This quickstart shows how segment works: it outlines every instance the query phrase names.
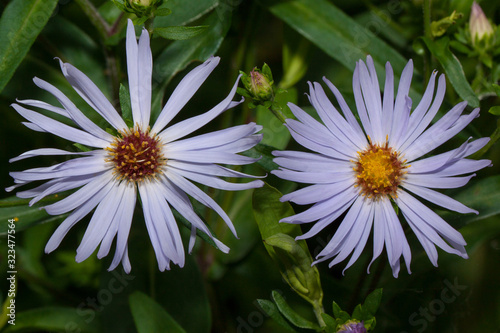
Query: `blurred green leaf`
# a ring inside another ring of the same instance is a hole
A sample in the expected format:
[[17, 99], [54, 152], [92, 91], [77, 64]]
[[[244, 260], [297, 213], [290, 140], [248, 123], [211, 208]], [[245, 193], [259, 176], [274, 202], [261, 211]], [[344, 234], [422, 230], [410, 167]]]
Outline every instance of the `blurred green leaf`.
[[446, 212], [440, 215], [446, 220], [458, 219], [466, 224], [479, 221], [495, 215], [500, 214], [500, 175], [495, 175], [476, 181], [470, 186], [453, 196], [453, 199], [457, 200], [465, 205], [478, 211], [479, 215], [472, 214], [457, 216], [457, 214], [452, 212]]
[[16, 229], [16, 233], [33, 225], [57, 221], [61, 221], [66, 218], [67, 214], [56, 216], [51, 216], [44, 210], [42, 208], [45, 204], [59, 200], [62, 197], [51, 196], [50, 197], [30, 207], [28, 205], [29, 199], [21, 199], [14, 197], [7, 198], [0, 201], [0, 235], [6, 234], [8, 227], [7, 220], [15, 218], [19, 219], [15, 223]]
[[71, 332], [94, 333], [99, 331], [99, 327], [96, 321], [87, 322], [83, 316], [79, 312], [77, 308], [57, 307], [45, 307], [16, 313], [15, 325], [8, 325], [7, 329], [4, 330], [5, 333], [12, 332], [40, 331], [61, 332]]
[[[131, 105], [130, 94], [129, 89], [122, 84], [120, 84], [119, 93], [120, 104], [122, 116], [123, 119], [133, 122], [133, 118], [132, 114]], [[133, 127], [133, 125], [129, 127]]]
[[[383, 288], [380, 288], [375, 290], [367, 296], [364, 303], [363, 304], [363, 308], [366, 313], [366, 314], [374, 316], [378, 310], [379, 307], [381, 302], [383, 292]], [[366, 319], [364, 318], [359, 318], [362, 319]]]
[[161, 105], [163, 98], [163, 92], [170, 81], [176, 73], [186, 68], [188, 64], [196, 60], [201, 61], [205, 61], [218, 50], [231, 24], [231, 12], [223, 12], [224, 16], [222, 18], [216, 8], [207, 18], [203, 20], [202, 24], [209, 26], [204, 33], [188, 40], [179, 40], [172, 43], [155, 59], [153, 71], [153, 83], [157, 88], [152, 103], [152, 119], [156, 119], [161, 109]]
[[185, 331], [160, 305], [144, 293], [136, 291], [129, 296], [129, 304], [134, 320], [138, 333], [162, 332], [177, 333], [185, 333]]
[[[176, 15], [170, 15], [167, 17], [156, 17], [154, 21], [154, 28], [160, 27], [177, 26], [185, 25], [197, 20], [215, 8], [215, 7], [220, 5], [218, 0], [169, 0], [162, 6], [167, 6]], [[221, 11], [220, 8], [215, 10]]]
[[267, 173], [273, 170], [278, 169], [278, 165], [273, 162], [273, 158], [272, 151], [276, 150], [276, 148], [260, 143], [252, 148], [242, 153], [242, 155], [248, 156], [254, 158], [260, 158], [257, 162]]
[[492, 115], [500, 116], [500, 106], [494, 106], [489, 109], [489, 113], [494, 114]]
[[324, 327], [325, 333], [336, 333], [337, 331], [336, 326], [337, 328], [337, 322], [334, 318], [329, 315], [325, 313], [322, 313], [322, 317], [326, 325], [326, 327]]
[[272, 302], [268, 300], [258, 299], [257, 300], [257, 301], [262, 310], [267, 314], [277, 323], [288, 331], [292, 332], [296, 332], [293, 327], [289, 325], [289, 324], [286, 320], [280, 313], [276, 305]]
[[320, 330], [320, 326], [304, 318], [293, 310], [288, 304], [283, 296], [277, 291], [273, 289], [272, 293], [272, 297], [275, 302], [277, 307], [283, 316], [293, 324], [297, 327], [301, 328], [312, 329], [318, 331]]
[[338, 304], [334, 301], [333, 300], [332, 306], [334, 317], [341, 320], [340, 323], [342, 323], [347, 321], [351, 319], [350, 315], [346, 312], [342, 310]]
[[323, 0], [258, 0], [261, 5], [267, 7], [270, 11], [312, 42], [330, 56], [352, 71], [357, 60], [364, 59], [369, 53], [373, 58], [379, 75], [385, 72], [384, 68], [386, 61], [390, 61], [396, 73], [401, 73], [407, 62], [403, 56], [371, 32], [360, 25], [330, 2]]
[[51, 16], [58, 0], [16, 0], [9, 3], [4, 10], [0, 19], [0, 93], [13, 75], [15, 71], [24, 58], [39, 34], [42, 30]]
[[155, 28], [153, 32], [153, 36], [157, 37], [161, 37], [166, 39], [177, 40], [184, 40], [192, 38], [200, 34], [206, 30], [209, 26], [204, 25], [202, 26], [193, 26], [185, 27], [181, 26], [161, 27]]
[[448, 79], [460, 97], [468, 102], [471, 107], [479, 107], [479, 100], [469, 84], [467, 79], [465, 76], [461, 63], [449, 49], [449, 38], [445, 37], [435, 40], [431, 40], [428, 38], [423, 37], [423, 39], [428, 48], [433, 55], [440, 63], [444, 69]]
[[154, 288], [156, 302], [160, 304], [176, 321], [187, 333], [210, 333], [212, 324], [211, 322], [212, 314], [206, 287], [206, 281], [203, 274], [200, 270], [195, 256], [186, 254], [186, 261], [184, 267], [173, 266], [171, 270], [167, 272], [159, 272], [155, 266], [154, 279], [157, 281]]
[[[295, 237], [302, 235], [302, 233], [299, 225], [286, 223], [278, 223], [282, 218], [294, 215], [293, 207], [287, 202], [284, 203], [279, 200], [282, 195], [277, 189], [267, 184], [262, 187], [254, 190], [252, 202], [253, 204], [254, 214], [263, 240], [280, 233]], [[304, 240], [297, 242], [308, 251]], [[271, 248], [266, 246], [269, 252]]]

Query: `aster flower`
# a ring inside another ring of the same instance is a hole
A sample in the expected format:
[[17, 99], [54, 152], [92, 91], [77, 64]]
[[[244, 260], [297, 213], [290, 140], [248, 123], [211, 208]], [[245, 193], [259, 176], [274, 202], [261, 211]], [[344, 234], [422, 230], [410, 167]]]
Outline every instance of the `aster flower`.
[[325, 82], [335, 96], [342, 111], [343, 117], [328, 98], [319, 83], [310, 83], [310, 101], [324, 124], [319, 122], [295, 105], [289, 105], [297, 120], [287, 119], [286, 125], [297, 142], [314, 152], [286, 151], [274, 151], [275, 161], [281, 168], [272, 172], [279, 177], [290, 181], [314, 184], [282, 196], [281, 201], [291, 201], [301, 205], [314, 204], [309, 209], [280, 221], [298, 224], [316, 222], [306, 233], [296, 239], [306, 239], [315, 235], [346, 212], [334, 236], [318, 255], [315, 263], [331, 259], [330, 267], [344, 260], [352, 253], [346, 269], [358, 259], [373, 228], [373, 262], [382, 252], [384, 244], [394, 277], [398, 276], [402, 255], [410, 274], [411, 250], [393, 205], [397, 205], [406, 222], [419, 240], [433, 265], [437, 266], [438, 255], [436, 245], [445, 251], [466, 258], [465, 241], [461, 234], [415, 197], [419, 197], [442, 207], [461, 213], [478, 213], [459, 202], [432, 189], [458, 188], [464, 185], [475, 175], [469, 174], [492, 164], [489, 160], [473, 160], [465, 158], [481, 148], [490, 140], [486, 137], [473, 141], [468, 140], [458, 148], [430, 157], [423, 156], [453, 137], [479, 115], [479, 108], [463, 115], [467, 102], [460, 102], [431, 126], [432, 121], [439, 109], [445, 93], [445, 77], [440, 75], [435, 93], [436, 71], [432, 74], [430, 81], [418, 105], [412, 110], [412, 100], [408, 97], [413, 69], [412, 60], [408, 62], [402, 74], [397, 93], [394, 99], [394, 75], [390, 64], [386, 63], [386, 80], [382, 99], [372, 57], [368, 56], [366, 64], [360, 61], [356, 64], [353, 80], [353, 89], [360, 125], [337, 88], [324, 77]]
[[367, 331], [363, 323], [361, 322], [350, 321], [341, 326], [341, 328], [336, 332], [339, 333], [347, 333], [351, 332], [356, 333], [366, 333]]
[[[90, 120], [56, 87], [38, 78], [34, 79], [35, 84], [53, 95], [63, 108], [34, 100], [25, 100], [11, 106], [28, 121], [24, 125], [36, 131], [51, 133], [63, 138], [96, 149], [86, 152], [71, 152], [48, 148], [29, 151], [9, 161], [13, 162], [29, 157], [45, 155], [81, 155], [76, 158], [51, 166], [10, 173], [16, 184], [7, 190], [36, 181], [47, 181], [36, 188], [18, 192], [17, 197], [32, 198], [30, 206], [48, 195], [64, 191], [78, 189], [60, 201], [44, 207], [50, 215], [70, 213], [50, 238], [44, 250], [48, 253], [56, 249], [71, 227], [96, 208], [77, 251], [76, 261], [81, 262], [90, 256], [100, 245], [97, 255], [100, 259], [108, 254], [116, 236], [116, 248], [110, 269], [114, 269], [121, 262], [126, 272], [130, 272], [131, 267], [128, 256], [127, 242], [137, 198], [140, 197], [146, 225], [161, 271], [169, 269], [171, 262], [182, 267], [186, 258], [180, 233], [172, 212], [172, 207], [188, 220], [192, 227], [189, 250], [193, 248], [197, 229], [209, 235], [224, 253], [230, 249], [216, 239], [193, 209], [188, 195], [218, 213], [235, 236], [236, 231], [229, 217], [216, 202], [191, 181], [222, 190], [242, 190], [262, 186], [264, 182], [257, 180], [246, 183], [230, 183], [218, 177], [255, 177], [223, 167], [217, 164], [242, 165], [251, 163], [255, 160], [238, 154], [261, 141], [260, 126], [250, 123], [188, 138], [183, 138], [199, 129], [224, 111], [241, 103], [232, 101], [236, 91], [239, 78], [226, 98], [207, 112], [171, 125], [171, 121], [190, 99], [217, 65], [220, 59], [214, 56], [187, 74], [176, 88], [152, 127], [150, 128], [152, 57], [148, 32], [144, 28], [137, 44], [134, 27], [129, 19], [126, 41], [128, 79], [134, 127], [130, 128], [94, 83], [78, 69], [67, 63], [60, 62], [62, 72], [68, 81], [83, 99], [117, 131], [116, 135], [109, 134]], [[38, 108], [67, 117], [79, 128], [72, 127], [23, 106]]]

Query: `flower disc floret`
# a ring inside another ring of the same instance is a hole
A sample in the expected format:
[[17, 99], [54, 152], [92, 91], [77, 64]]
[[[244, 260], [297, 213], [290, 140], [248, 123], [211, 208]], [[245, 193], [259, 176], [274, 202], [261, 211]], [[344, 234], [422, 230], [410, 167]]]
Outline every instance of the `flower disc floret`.
[[149, 129], [144, 131], [137, 127], [123, 132], [119, 132], [119, 134], [111, 145], [112, 146], [105, 149], [109, 152], [109, 161], [114, 164], [115, 171], [119, 179], [124, 179], [131, 182], [139, 182], [148, 178], [155, 177], [162, 172], [161, 166], [165, 163], [166, 159], [162, 156], [161, 145], [157, 136], [150, 133]]
[[370, 144], [367, 149], [358, 153], [358, 159], [354, 161], [355, 165], [354, 169], [357, 179], [357, 185], [360, 189], [360, 193], [365, 196], [376, 199], [386, 195], [397, 197], [397, 190], [402, 180], [402, 176], [406, 173], [404, 170], [407, 166], [404, 161], [400, 159], [400, 155], [390, 147], [387, 143], [383, 146]]

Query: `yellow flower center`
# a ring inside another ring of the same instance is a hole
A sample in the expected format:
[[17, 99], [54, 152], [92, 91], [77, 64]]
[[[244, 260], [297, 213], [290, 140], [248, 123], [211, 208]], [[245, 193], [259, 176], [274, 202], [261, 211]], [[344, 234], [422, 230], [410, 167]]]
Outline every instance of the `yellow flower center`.
[[355, 165], [354, 170], [356, 174], [357, 180], [356, 186], [359, 186], [361, 194], [376, 199], [384, 195], [389, 195], [397, 198], [397, 189], [401, 182], [402, 177], [406, 172], [403, 170], [409, 166], [405, 164], [406, 160], [401, 160], [398, 152], [393, 151], [391, 147], [388, 147], [387, 143], [383, 146], [373, 145], [371, 144], [366, 150], [359, 152], [357, 161], [354, 161]]
[[149, 133], [149, 127], [145, 132], [139, 128], [132, 128], [122, 132], [120, 131], [114, 142], [106, 149], [109, 153], [109, 157], [107, 161], [113, 163], [116, 175], [120, 179], [124, 179], [131, 182], [139, 182], [145, 179], [155, 177], [163, 172], [161, 166], [165, 164], [166, 159], [162, 156], [161, 145], [157, 136]]

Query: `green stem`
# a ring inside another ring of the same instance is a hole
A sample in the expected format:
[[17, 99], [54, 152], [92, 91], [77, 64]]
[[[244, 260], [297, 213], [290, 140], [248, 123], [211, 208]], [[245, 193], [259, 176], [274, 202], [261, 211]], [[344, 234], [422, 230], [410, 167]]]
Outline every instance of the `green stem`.
[[318, 323], [319, 323], [320, 327], [326, 327], [326, 324], [324, 320], [323, 319], [322, 314], [324, 313], [324, 309], [321, 303], [317, 302], [316, 301], [313, 305], [313, 310], [317, 319]]
[[88, 0], [74, 0], [80, 7], [85, 14], [89, 18], [91, 22], [98, 31], [101, 36], [102, 40], [106, 40], [110, 36], [110, 32], [111, 28], [108, 24], [100, 14], [95, 6]]
[[[423, 6], [424, 30], [424, 36], [430, 40], [434, 40], [433, 39], [431, 31], [431, 0], [424, 0]], [[431, 71], [432, 56], [430, 53], [429, 56], [430, 57], [424, 56], [424, 72], [426, 80], [430, 79]]]

